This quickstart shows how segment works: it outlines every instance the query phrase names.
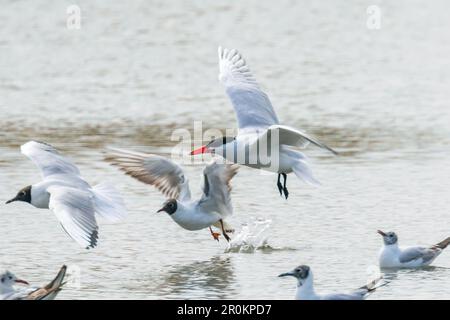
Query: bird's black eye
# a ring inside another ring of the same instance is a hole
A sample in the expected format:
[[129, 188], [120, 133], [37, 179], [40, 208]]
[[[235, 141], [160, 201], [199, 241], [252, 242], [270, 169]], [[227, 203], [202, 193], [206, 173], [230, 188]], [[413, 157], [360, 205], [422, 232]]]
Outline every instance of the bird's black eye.
[[25, 196], [27, 194], [25, 193], [27, 192], [23, 191], [22, 190], [21, 195]]
[[12, 280], [13, 279], [12, 276], [9, 276], [9, 279]]

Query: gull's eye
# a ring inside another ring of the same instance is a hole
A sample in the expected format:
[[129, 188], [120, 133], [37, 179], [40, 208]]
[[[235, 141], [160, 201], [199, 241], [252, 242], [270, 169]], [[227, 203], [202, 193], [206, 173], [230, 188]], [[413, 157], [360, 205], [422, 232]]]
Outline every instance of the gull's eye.
[[12, 280], [14, 278], [11, 276], [9, 276], [9, 279]]
[[25, 193], [27, 192], [23, 191], [22, 190], [21, 195], [25, 196], [27, 194]]

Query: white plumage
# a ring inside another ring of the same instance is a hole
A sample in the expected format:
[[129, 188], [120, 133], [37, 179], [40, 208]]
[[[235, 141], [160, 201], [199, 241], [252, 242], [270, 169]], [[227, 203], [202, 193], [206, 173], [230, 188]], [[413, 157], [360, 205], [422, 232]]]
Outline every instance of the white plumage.
[[378, 232], [383, 238], [384, 245], [380, 251], [379, 258], [379, 264], [381, 268], [417, 268], [430, 265], [442, 252], [450, 243], [450, 237], [434, 245], [427, 247], [418, 246], [400, 247], [398, 243], [398, 236], [393, 232], [384, 232], [379, 230]]
[[28, 202], [38, 208], [48, 208], [53, 211], [64, 229], [78, 244], [85, 248], [92, 248], [97, 245], [98, 233], [98, 227], [95, 214], [111, 222], [116, 222], [125, 218], [127, 213], [124, 203], [119, 193], [114, 188], [103, 183], [92, 187], [83, 179], [77, 167], [69, 160], [63, 156], [52, 146], [41, 142], [31, 141], [21, 146], [22, 153], [31, 159], [40, 170], [44, 180], [20, 191], [16, 197], [7, 202], [20, 201]]
[[[230, 50], [219, 47], [218, 51], [219, 59], [219, 79], [223, 85], [236, 113], [239, 131], [235, 139], [216, 139], [199, 149], [192, 151], [191, 155], [210, 152], [222, 156], [231, 162], [269, 171], [279, 173], [277, 186], [281, 195], [289, 196], [286, 186], [286, 174], [293, 172], [303, 181], [316, 185], [318, 181], [314, 178], [304, 155], [293, 148], [303, 148], [312, 143], [337, 155], [335, 151], [316, 139], [296, 129], [280, 124], [269, 98], [260, 88], [241, 54], [235, 49]], [[284, 177], [284, 186], [280, 181], [280, 176]]]
[[156, 155], [117, 149], [113, 149], [106, 159], [113, 165], [117, 166], [127, 174], [144, 183], [154, 186], [164, 194], [168, 200], [160, 211], [166, 211], [176, 223], [187, 230], [198, 230], [214, 226], [221, 229], [227, 239], [227, 232], [231, 232], [232, 228], [223, 220], [232, 215], [233, 211], [230, 193], [231, 189], [230, 182], [238, 170], [238, 166], [234, 164], [220, 164], [215, 161], [206, 166], [203, 172], [204, 183], [202, 197], [196, 200], [192, 199], [188, 181], [181, 166], [166, 158]]
[[20, 284], [29, 285], [26, 281], [18, 279], [15, 275], [7, 271], [0, 275], [0, 300], [54, 300], [64, 285], [64, 280], [66, 275], [67, 267], [63, 266], [58, 273], [54, 280], [45, 286], [41, 287], [14, 287], [15, 285]]

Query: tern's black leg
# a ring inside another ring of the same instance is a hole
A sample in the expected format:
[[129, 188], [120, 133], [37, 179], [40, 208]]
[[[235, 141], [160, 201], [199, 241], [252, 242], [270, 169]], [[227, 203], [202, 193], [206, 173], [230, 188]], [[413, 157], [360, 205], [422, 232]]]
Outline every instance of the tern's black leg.
[[280, 180], [281, 178], [281, 174], [278, 174], [278, 178], [277, 185], [280, 195], [281, 196], [283, 196], [283, 187]]
[[220, 221], [222, 232], [224, 236], [228, 243], [229, 241], [230, 243], [231, 238], [227, 235], [226, 231], [225, 231], [222, 219], [218, 220]]
[[287, 182], [287, 175], [286, 173], [282, 173], [284, 180], [283, 191], [286, 199], [288, 199], [289, 194], [288, 190], [286, 186]]

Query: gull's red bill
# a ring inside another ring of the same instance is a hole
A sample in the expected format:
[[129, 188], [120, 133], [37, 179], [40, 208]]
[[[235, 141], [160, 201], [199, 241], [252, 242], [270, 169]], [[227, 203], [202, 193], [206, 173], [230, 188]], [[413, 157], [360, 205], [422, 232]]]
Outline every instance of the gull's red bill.
[[191, 151], [190, 155], [195, 155], [207, 153], [209, 152], [209, 148], [208, 150], [207, 146], [203, 146], [199, 148], [192, 151]]
[[15, 280], [16, 283], [21, 283], [22, 284], [29, 285], [29, 283], [27, 281], [19, 279]]

